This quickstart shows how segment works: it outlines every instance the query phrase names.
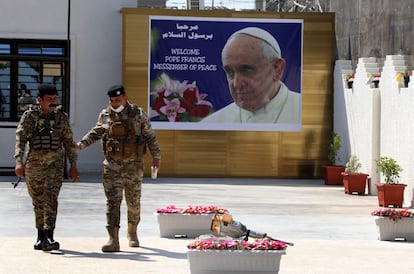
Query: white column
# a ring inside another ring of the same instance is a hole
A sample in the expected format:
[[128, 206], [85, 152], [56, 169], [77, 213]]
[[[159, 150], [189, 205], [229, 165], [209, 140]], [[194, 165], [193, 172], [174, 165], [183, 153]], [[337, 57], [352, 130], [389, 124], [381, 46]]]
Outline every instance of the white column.
[[370, 74], [379, 73], [382, 65], [376, 58], [369, 57], [367, 58], [359, 58], [354, 79], [353, 89], [347, 89], [344, 91], [346, 95], [346, 101], [347, 117], [349, 125], [349, 130], [351, 149], [351, 153], [357, 156], [362, 164], [361, 171], [370, 175], [370, 179], [368, 189], [368, 194], [376, 194], [376, 189], [373, 184], [379, 179], [376, 171], [375, 160], [379, 157], [380, 113], [380, 104], [379, 89], [371, 88], [367, 81]]
[[413, 121], [414, 117], [413, 111], [414, 107], [414, 87], [403, 88], [401, 83], [396, 82], [396, 73], [406, 71], [409, 67], [409, 57], [401, 55], [387, 55], [384, 63], [384, 67], [380, 82], [381, 102], [381, 123], [380, 150], [381, 156], [388, 156], [394, 158], [401, 166], [403, 170], [400, 179], [400, 183], [408, 184], [404, 192], [404, 202], [403, 206], [413, 206], [413, 201], [414, 173], [413, 169], [414, 163], [414, 125]]
[[342, 141], [342, 145], [340, 150], [338, 154], [339, 158], [339, 164], [344, 165], [348, 160], [350, 156], [350, 148], [351, 144], [349, 128], [349, 121], [347, 116], [345, 95], [346, 95], [345, 89], [347, 88], [345, 81], [345, 76], [348, 74], [353, 72], [352, 67], [352, 62], [349, 60], [337, 60], [335, 64], [334, 73], [334, 103], [333, 110], [334, 120], [333, 130], [341, 136]]

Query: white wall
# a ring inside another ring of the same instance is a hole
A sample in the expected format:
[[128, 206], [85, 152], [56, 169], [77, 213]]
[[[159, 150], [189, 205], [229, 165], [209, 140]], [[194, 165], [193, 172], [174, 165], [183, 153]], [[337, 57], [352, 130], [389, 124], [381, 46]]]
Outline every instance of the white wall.
[[[345, 132], [350, 144], [347, 157], [353, 154], [357, 155], [362, 164], [361, 172], [368, 173], [371, 178], [369, 194], [377, 194], [375, 183], [383, 181], [376, 169], [376, 161], [382, 156], [392, 157], [404, 168], [399, 181], [407, 185], [404, 192], [404, 207], [414, 207], [414, 173], [413, 169], [414, 151], [413, 141], [414, 137], [414, 127], [412, 122], [414, 118], [414, 77], [411, 77], [409, 88], [403, 88], [401, 83], [397, 83], [395, 79], [397, 72], [412, 68], [412, 56], [387, 56], [384, 64], [375, 61], [371, 62], [368, 58], [360, 58], [356, 71], [353, 90], [345, 88], [341, 85], [335, 84], [334, 127], [336, 132]], [[371, 88], [367, 82], [368, 74], [381, 71], [380, 88]], [[388, 61], [393, 58], [399, 61], [403, 59], [404, 66], [397, 66]], [[339, 62], [335, 72], [346, 74], [347, 67], [341, 67]]]
[[[107, 106], [106, 91], [110, 86], [121, 83], [122, 77], [122, 15], [120, 11], [123, 7], [137, 7], [137, 0], [71, 0], [71, 20], [70, 35], [72, 43], [71, 57], [71, 103], [70, 116], [76, 141], [80, 139], [95, 123], [101, 109]], [[0, 37], [7, 38], [39, 38], [44, 39], [49, 38], [66, 40], [67, 36], [68, 8], [68, 0], [0, 0]], [[14, 159], [15, 127], [18, 123], [5, 123], [0, 124], [11, 128], [1, 128], [0, 149], [0, 166], [14, 166]], [[99, 143], [85, 151], [82, 151], [79, 155], [78, 167], [80, 172], [99, 171], [102, 159]]]

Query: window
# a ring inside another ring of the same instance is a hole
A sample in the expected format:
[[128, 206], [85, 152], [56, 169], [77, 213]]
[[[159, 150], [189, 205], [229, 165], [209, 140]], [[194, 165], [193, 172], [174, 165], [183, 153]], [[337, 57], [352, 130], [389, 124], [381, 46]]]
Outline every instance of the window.
[[200, 8], [200, 0], [189, 0], [189, 9], [199, 10]]
[[36, 103], [38, 85], [42, 83], [48, 83], [56, 85], [60, 102], [65, 110], [68, 111], [69, 95], [67, 91], [69, 90], [69, 78], [67, 73], [69, 70], [69, 62], [68, 45], [66, 40], [38, 40], [16, 39], [0, 39], [0, 121], [8, 121], [15, 122], [19, 120], [21, 115], [28, 106]]

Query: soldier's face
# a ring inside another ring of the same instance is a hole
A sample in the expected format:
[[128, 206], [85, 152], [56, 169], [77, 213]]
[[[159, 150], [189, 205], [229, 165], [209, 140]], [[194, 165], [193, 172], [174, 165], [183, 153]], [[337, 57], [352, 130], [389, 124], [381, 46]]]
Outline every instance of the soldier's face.
[[44, 95], [44, 97], [38, 97], [38, 101], [42, 112], [44, 114], [48, 114], [53, 111], [54, 111], [57, 105], [57, 95]]
[[113, 97], [109, 97], [109, 104], [110, 104], [112, 108], [116, 109], [120, 107], [121, 105], [125, 106], [127, 101], [127, 96], [125, 95], [121, 95], [119, 96]]

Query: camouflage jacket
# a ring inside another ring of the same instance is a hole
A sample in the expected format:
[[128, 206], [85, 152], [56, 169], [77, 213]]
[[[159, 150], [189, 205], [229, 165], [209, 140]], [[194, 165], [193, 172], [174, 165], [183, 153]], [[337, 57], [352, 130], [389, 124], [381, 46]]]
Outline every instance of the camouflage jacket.
[[[40, 108], [37, 106], [32, 106], [24, 112], [17, 127], [16, 132], [15, 156], [16, 162], [23, 163], [25, 154], [26, 147], [28, 144], [27, 157], [29, 157], [33, 154], [40, 155], [48, 155], [55, 160], [57, 154], [63, 156], [63, 148], [66, 154], [72, 168], [76, 168], [77, 154], [72, 148], [73, 142], [73, 135], [68, 116], [59, 106], [52, 112], [47, 115], [42, 114]], [[42, 149], [42, 147], [37, 144], [35, 144], [36, 138], [42, 131], [45, 131], [49, 141], [53, 138], [53, 146], [49, 149]]]
[[125, 122], [128, 118], [129, 113], [131, 112], [134, 107], [137, 110], [135, 115], [132, 119], [133, 124], [137, 142], [143, 141], [148, 148], [154, 160], [155, 159], [161, 159], [161, 154], [157, 139], [155, 133], [152, 128], [149, 120], [148, 116], [143, 109], [133, 104], [128, 104], [122, 112], [116, 113], [108, 107], [102, 110], [99, 115], [98, 120], [96, 124], [80, 141], [80, 149], [84, 149], [88, 147], [100, 139], [103, 143], [105, 138], [109, 133], [109, 129], [111, 122], [113, 122], [111, 117], [117, 117], [119, 121]]

